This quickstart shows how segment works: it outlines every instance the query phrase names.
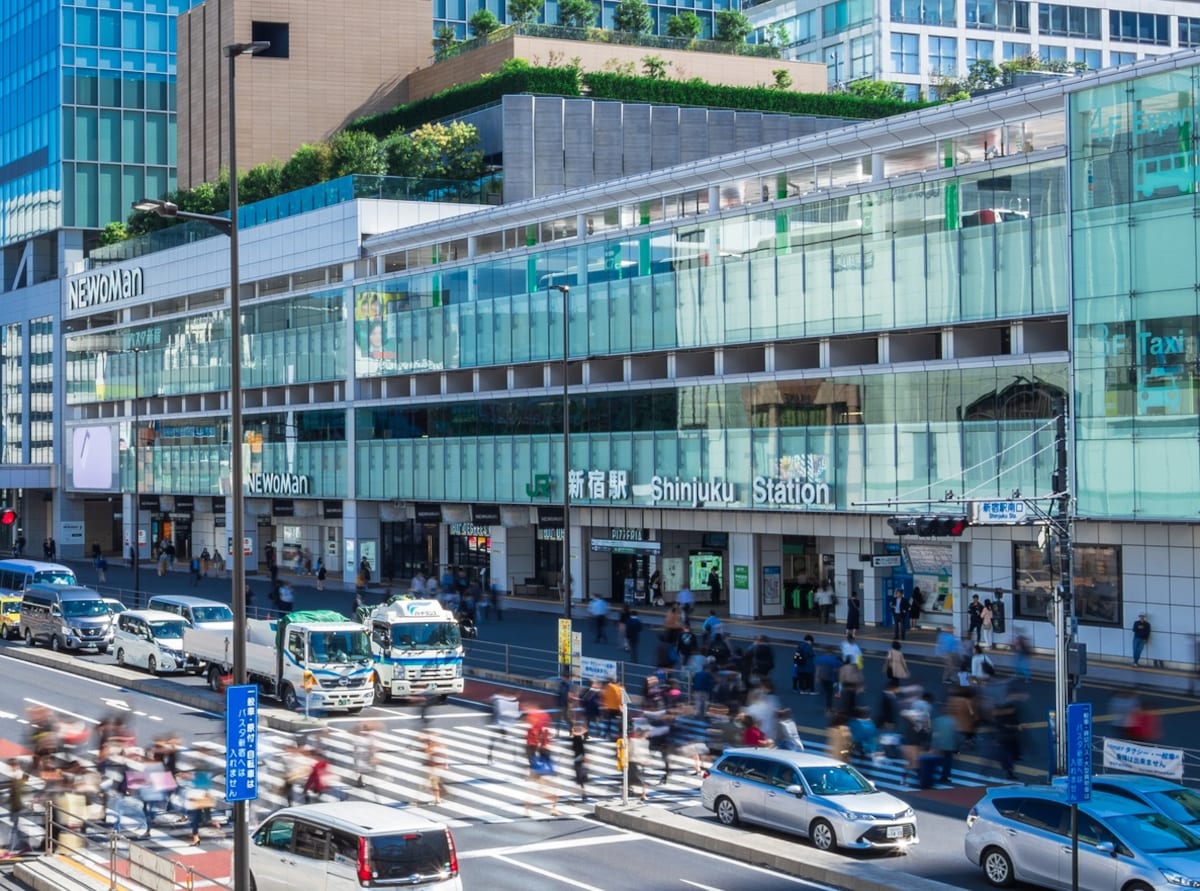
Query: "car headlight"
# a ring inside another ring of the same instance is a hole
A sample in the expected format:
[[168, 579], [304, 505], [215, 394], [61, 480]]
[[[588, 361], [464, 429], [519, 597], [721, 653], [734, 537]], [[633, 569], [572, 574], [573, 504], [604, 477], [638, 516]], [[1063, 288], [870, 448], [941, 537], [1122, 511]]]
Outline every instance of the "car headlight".
[[1190, 878], [1173, 870], [1165, 869], [1160, 869], [1161, 872], [1168, 883], [1174, 885], [1192, 888], [1200, 888], [1200, 879]]
[[62, 634], [67, 637], [75, 637], [75, 631], [71, 627], [63, 625], [61, 629]]
[[851, 811], [841, 810], [841, 816], [845, 819], [851, 821], [861, 821], [874, 819], [873, 815]]
[[905, 810], [901, 817], [907, 819], [915, 818], [915, 813], [914, 809], [910, 807]]

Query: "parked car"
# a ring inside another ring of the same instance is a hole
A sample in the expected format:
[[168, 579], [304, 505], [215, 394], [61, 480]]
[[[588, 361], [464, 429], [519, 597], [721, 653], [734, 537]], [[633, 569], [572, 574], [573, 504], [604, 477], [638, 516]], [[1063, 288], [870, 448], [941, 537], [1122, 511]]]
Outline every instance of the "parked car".
[[919, 841], [915, 813], [902, 799], [880, 791], [855, 768], [835, 759], [799, 751], [740, 747], [727, 749], [703, 776], [701, 791], [702, 802], [725, 825], [736, 825], [742, 821], [807, 836], [820, 851], [840, 847], [855, 849], [888, 848], [902, 850]]
[[[1186, 827], [1137, 801], [1094, 790], [1090, 800], [1079, 804], [1078, 819], [1079, 851], [1079, 888], [1150, 891], [1200, 886], [1200, 837]], [[1006, 887], [1016, 880], [1047, 888], [1071, 888], [1072, 864], [1071, 807], [1061, 786], [991, 788], [969, 813], [964, 844], [965, 857], [982, 868], [987, 881], [995, 887]]]
[[113, 646], [117, 663], [123, 666], [127, 665], [143, 667], [153, 674], [161, 672], [184, 670], [195, 665], [185, 654], [183, 648], [183, 632], [186, 622], [176, 614], [157, 610], [127, 610], [116, 616]]
[[259, 891], [290, 891], [294, 889], [320, 887], [329, 891], [359, 891], [363, 888], [417, 888], [421, 891], [462, 891], [455, 846], [450, 830], [444, 825], [407, 811], [362, 801], [346, 801], [288, 807], [271, 814], [253, 834], [249, 860], [252, 887]]
[[1098, 775], [1092, 779], [1093, 792], [1103, 792], [1141, 803], [1190, 828], [1195, 833], [1200, 826], [1200, 793], [1173, 781], [1145, 775], [1113, 775]]
[[114, 617], [129, 608], [121, 601], [115, 598], [104, 597], [102, 600], [110, 614]]
[[0, 600], [0, 635], [5, 639], [16, 639], [20, 637], [19, 620], [20, 622], [21, 595], [1, 595]]
[[183, 618], [190, 627], [214, 631], [233, 631], [233, 614], [229, 605], [209, 599], [185, 595], [155, 595], [148, 600], [147, 609], [160, 610], [174, 613]]

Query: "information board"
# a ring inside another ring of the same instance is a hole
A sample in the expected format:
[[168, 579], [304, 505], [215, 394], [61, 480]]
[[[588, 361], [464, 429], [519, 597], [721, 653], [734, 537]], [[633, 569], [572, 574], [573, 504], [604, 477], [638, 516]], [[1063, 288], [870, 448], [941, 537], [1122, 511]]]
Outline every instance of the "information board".
[[1092, 703], [1071, 703], [1067, 708], [1067, 780], [1068, 802], [1077, 803], [1090, 800], [1091, 796], [1093, 769], [1092, 712]]
[[257, 737], [259, 702], [259, 690], [255, 684], [228, 686], [226, 693], [226, 762], [225, 797], [228, 802], [255, 800], [258, 796], [257, 772], [258, 760]]

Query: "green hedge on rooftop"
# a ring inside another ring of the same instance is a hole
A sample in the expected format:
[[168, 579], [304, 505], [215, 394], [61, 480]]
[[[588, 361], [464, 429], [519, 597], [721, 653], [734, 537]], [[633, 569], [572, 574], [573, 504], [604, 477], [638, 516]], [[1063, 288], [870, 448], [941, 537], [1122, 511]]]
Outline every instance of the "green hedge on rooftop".
[[801, 93], [764, 87], [735, 87], [708, 83], [700, 80], [683, 81], [599, 72], [580, 73], [573, 67], [532, 67], [513, 60], [497, 73], [468, 84], [452, 87], [433, 96], [352, 122], [347, 128], [368, 131], [382, 139], [399, 127], [409, 130], [425, 123], [444, 119], [499, 101], [505, 95], [525, 93], [571, 97], [588, 96], [595, 99], [720, 108], [797, 115], [811, 115], [857, 119], [876, 119], [915, 110], [933, 104], [867, 99], [844, 93], [824, 94]]

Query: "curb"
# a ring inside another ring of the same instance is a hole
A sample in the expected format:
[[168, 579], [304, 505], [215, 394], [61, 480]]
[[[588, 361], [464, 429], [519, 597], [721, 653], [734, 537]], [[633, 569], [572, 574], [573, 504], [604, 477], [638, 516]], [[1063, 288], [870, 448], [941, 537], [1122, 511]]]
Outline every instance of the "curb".
[[594, 817], [597, 821], [652, 837], [681, 844], [724, 857], [848, 891], [961, 891], [957, 886], [905, 873], [897, 881], [896, 870], [882, 865], [819, 851], [800, 841], [789, 841], [755, 831], [725, 827], [714, 820], [701, 820], [682, 816], [655, 806], [632, 805], [628, 807], [596, 805]]

